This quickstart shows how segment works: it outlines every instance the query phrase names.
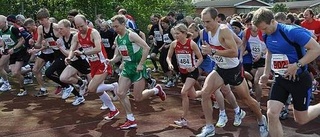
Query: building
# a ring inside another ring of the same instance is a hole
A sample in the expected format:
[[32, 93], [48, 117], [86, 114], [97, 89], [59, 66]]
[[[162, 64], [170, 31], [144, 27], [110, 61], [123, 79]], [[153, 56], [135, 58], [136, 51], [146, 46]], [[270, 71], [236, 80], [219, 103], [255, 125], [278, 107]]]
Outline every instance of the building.
[[291, 12], [296, 13], [300, 13], [304, 11], [305, 9], [310, 8], [314, 9], [314, 11], [319, 13], [320, 11], [320, 0], [297, 1], [291, 2], [278, 2], [271, 4], [273, 3], [267, 3], [261, 0], [192, 0], [193, 4], [194, 4], [196, 9], [196, 13], [200, 15], [201, 11], [206, 7], [207, 7], [211, 6], [216, 8], [219, 12], [223, 13], [228, 16], [231, 15], [241, 13], [247, 13], [253, 10], [257, 9], [261, 7], [271, 8], [276, 4], [285, 4], [288, 8], [290, 13]]
[[239, 13], [247, 13], [255, 9], [257, 9], [261, 7], [272, 8], [272, 4], [267, 3], [260, 0], [195, 0], [194, 3], [196, 9], [196, 13], [199, 14], [200, 14], [203, 9], [207, 7], [215, 7], [219, 12], [223, 13], [227, 16]]

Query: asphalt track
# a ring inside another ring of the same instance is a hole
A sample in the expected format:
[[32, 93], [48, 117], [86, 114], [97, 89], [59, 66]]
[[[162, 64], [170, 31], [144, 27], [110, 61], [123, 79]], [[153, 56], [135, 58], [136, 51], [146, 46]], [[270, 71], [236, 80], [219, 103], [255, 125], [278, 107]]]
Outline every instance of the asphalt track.
[[[179, 118], [181, 114], [181, 98], [179, 93], [182, 85], [180, 84], [173, 88], [163, 88], [167, 94], [167, 100], [163, 102], [156, 96], [141, 102], [136, 102], [131, 100], [133, 111], [139, 127], [129, 130], [119, 130], [118, 126], [125, 121], [125, 113], [119, 101], [113, 102], [120, 111], [120, 114], [114, 119], [110, 121], [103, 120], [103, 117], [107, 114], [109, 110], [100, 110], [101, 102], [95, 94], [91, 93], [86, 97], [86, 102], [78, 106], [72, 106], [73, 96], [63, 101], [60, 96], [54, 94], [55, 86], [52, 82], [48, 81], [49, 91], [48, 97], [33, 97], [38, 89], [36, 84], [31, 84], [26, 87], [29, 92], [27, 96], [21, 97], [16, 96], [18, 90], [14, 83], [12, 91], [0, 93], [0, 136], [3, 137], [101, 137], [122, 137], [126, 136], [135, 137], [185, 137], [194, 136], [200, 132], [202, 127], [205, 123], [200, 101], [190, 100], [190, 112], [187, 118], [188, 122], [188, 127], [181, 128], [170, 126], [173, 122]], [[216, 137], [258, 137], [259, 135], [257, 123], [253, 114], [240, 100], [238, 102], [241, 108], [245, 110], [247, 114], [239, 128], [232, 125], [234, 117], [234, 113], [229, 104], [226, 104], [226, 111], [229, 120], [227, 124], [224, 128], [216, 128]], [[289, 119], [282, 121], [285, 137], [320, 137], [320, 119], [319, 117], [305, 125], [299, 125], [294, 122], [292, 115], [292, 111], [290, 111]], [[263, 95], [262, 112], [266, 114], [266, 101], [269, 90], [264, 90]], [[213, 116], [216, 122], [219, 114], [218, 110], [214, 109]], [[320, 96], [317, 94], [314, 102], [320, 102]], [[160, 81], [161, 77], [160, 74], [156, 74], [158, 82], [163, 85]]]

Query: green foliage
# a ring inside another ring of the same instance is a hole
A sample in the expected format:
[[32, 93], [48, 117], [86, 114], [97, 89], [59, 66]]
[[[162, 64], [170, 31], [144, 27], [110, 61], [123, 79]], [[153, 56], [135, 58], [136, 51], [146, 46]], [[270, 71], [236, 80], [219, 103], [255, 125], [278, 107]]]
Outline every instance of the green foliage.
[[272, 10], [273, 10], [274, 13], [281, 12], [287, 12], [290, 10], [285, 6], [287, 5], [280, 3], [282, 4], [275, 4]]
[[97, 14], [102, 14], [105, 19], [109, 19], [118, 12], [114, 11], [118, 5], [126, 9], [130, 15], [134, 17], [138, 25], [141, 30], [146, 30], [147, 26], [150, 22], [150, 16], [154, 13], [158, 13], [162, 15], [166, 15], [170, 11], [175, 11], [183, 13], [184, 15], [189, 14], [189, 15], [194, 13], [194, 8], [191, 3], [191, 0], [0, 0], [0, 5], [2, 5], [0, 14], [6, 15], [13, 14], [23, 14], [27, 17], [35, 18], [36, 12], [41, 8], [46, 7], [50, 12], [51, 16], [59, 20], [67, 17], [68, 11], [72, 9], [76, 9], [80, 10], [80, 13], [84, 14], [89, 20], [94, 21]]

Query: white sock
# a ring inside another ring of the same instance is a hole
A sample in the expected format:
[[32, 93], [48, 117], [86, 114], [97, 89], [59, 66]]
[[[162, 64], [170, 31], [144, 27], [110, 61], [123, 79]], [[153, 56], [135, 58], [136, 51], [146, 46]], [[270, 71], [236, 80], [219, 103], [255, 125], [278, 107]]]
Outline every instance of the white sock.
[[219, 110], [219, 116], [222, 115], [222, 116], [226, 116], [225, 110]]
[[134, 114], [127, 114], [127, 119], [131, 121], [134, 121], [135, 119], [133, 115]]
[[238, 114], [240, 111], [240, 109], [238, 105], [234, 110], [235, 114]]
[[101, 100], [105, 105], [109, 107], [110, 111], [115, 111], [116, 109], [116, 108], [112, 102], [110, 97], [109, 96], [105, 91], [101, 96], [99, 96]]
[[111, 84], [100, 84], [97, 89], [97, 93], [100, 93], [105, 91], [109, 91], [114, 89], [114, 86]]
[[151, 90], [154, 90], [154, 95], [157, 95], [159, 93], [159, 89], [158, 88], [154, 88]]
[[42, 87], [39, 89], [42, 91], [46, 91], [46, 88]]

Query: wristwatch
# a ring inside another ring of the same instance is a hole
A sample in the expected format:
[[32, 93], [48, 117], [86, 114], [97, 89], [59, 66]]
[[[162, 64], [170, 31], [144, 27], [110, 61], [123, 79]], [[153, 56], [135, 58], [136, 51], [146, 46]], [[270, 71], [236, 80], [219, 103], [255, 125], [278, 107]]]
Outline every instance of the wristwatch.
[[214, 49], [212, 49], [211, 52], [212, 57], [214, 55], [216, 54], [214, 53], [218, 52]]
[[298, 68], [301, 68], [302, 66], [303, 65], [299, 62], [296, 63], [296, 64]]

